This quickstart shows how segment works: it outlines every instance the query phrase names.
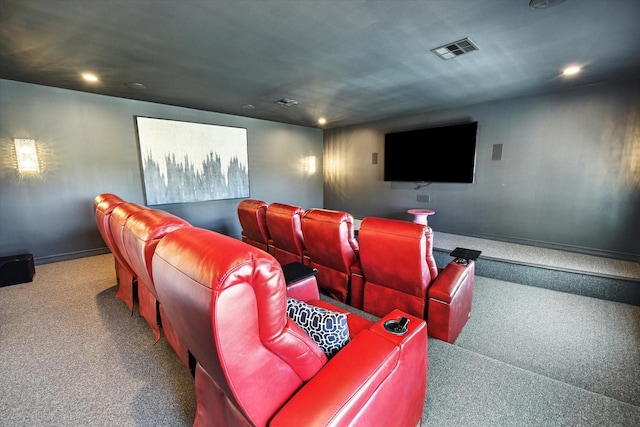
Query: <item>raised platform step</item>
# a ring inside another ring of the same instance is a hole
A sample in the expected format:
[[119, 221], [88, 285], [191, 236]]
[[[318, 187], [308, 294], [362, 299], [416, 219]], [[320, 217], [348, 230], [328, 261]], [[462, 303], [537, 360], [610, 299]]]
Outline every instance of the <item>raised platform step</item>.
[[633, 262], [572, 253], [535, 247], [435, 232], [434, 256], [438, 265], [443, 266], [453, 259], [449, 254], [456, 246], [483, 251], [476, 263], [476, 275], [564, 292], [640, 306], [640, 264]]

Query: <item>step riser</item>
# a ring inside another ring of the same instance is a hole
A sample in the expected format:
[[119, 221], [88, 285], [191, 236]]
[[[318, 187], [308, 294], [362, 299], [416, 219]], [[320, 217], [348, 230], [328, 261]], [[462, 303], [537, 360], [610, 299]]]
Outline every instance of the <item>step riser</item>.
[[[476, 275], [510, 282], [539, 287], [563, 292], [640, 306], [640, 282], [636, 281], [598, 276], [591, 274], [583, 274], [533, 266], [529, 266], [506, 261], [485, 258], [481, 256], [476, 262], [475, 271]], [[446, 252], [435, 249], [433, 253], [438, 267], [443, 267], [451, 261], [452, 257]]]

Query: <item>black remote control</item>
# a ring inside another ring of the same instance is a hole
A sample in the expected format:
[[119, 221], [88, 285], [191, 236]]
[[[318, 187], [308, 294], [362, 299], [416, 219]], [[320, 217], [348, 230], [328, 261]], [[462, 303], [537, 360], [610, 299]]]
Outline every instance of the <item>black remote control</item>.
[[399, 320], [398, 322], [397, 329], [398, 332], [402, 332], [406, 330], [407, 329], [407, 325], [409, 322], [409, 318], [402, 316]]

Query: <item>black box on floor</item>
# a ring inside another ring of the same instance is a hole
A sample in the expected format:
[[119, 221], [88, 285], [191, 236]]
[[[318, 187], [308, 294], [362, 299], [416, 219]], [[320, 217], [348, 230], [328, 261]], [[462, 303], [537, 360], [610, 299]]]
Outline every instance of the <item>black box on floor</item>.
[[32, 254], [21, 254], [10, 256], [0, 257], [0, 286], [5, 286], [29, 282], [31, 282], [35, 273], [35, 268]]

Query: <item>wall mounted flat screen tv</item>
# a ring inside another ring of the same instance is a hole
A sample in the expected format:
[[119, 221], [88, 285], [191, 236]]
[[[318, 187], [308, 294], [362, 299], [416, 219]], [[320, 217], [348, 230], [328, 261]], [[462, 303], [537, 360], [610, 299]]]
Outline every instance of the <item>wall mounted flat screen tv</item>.
[[474, 179], [476, 151], [477, 122], [468, 123], [385, 134], [384, 171], [384, 181], [392, 181], [424, 182], [461, 183], [473, 183]]

